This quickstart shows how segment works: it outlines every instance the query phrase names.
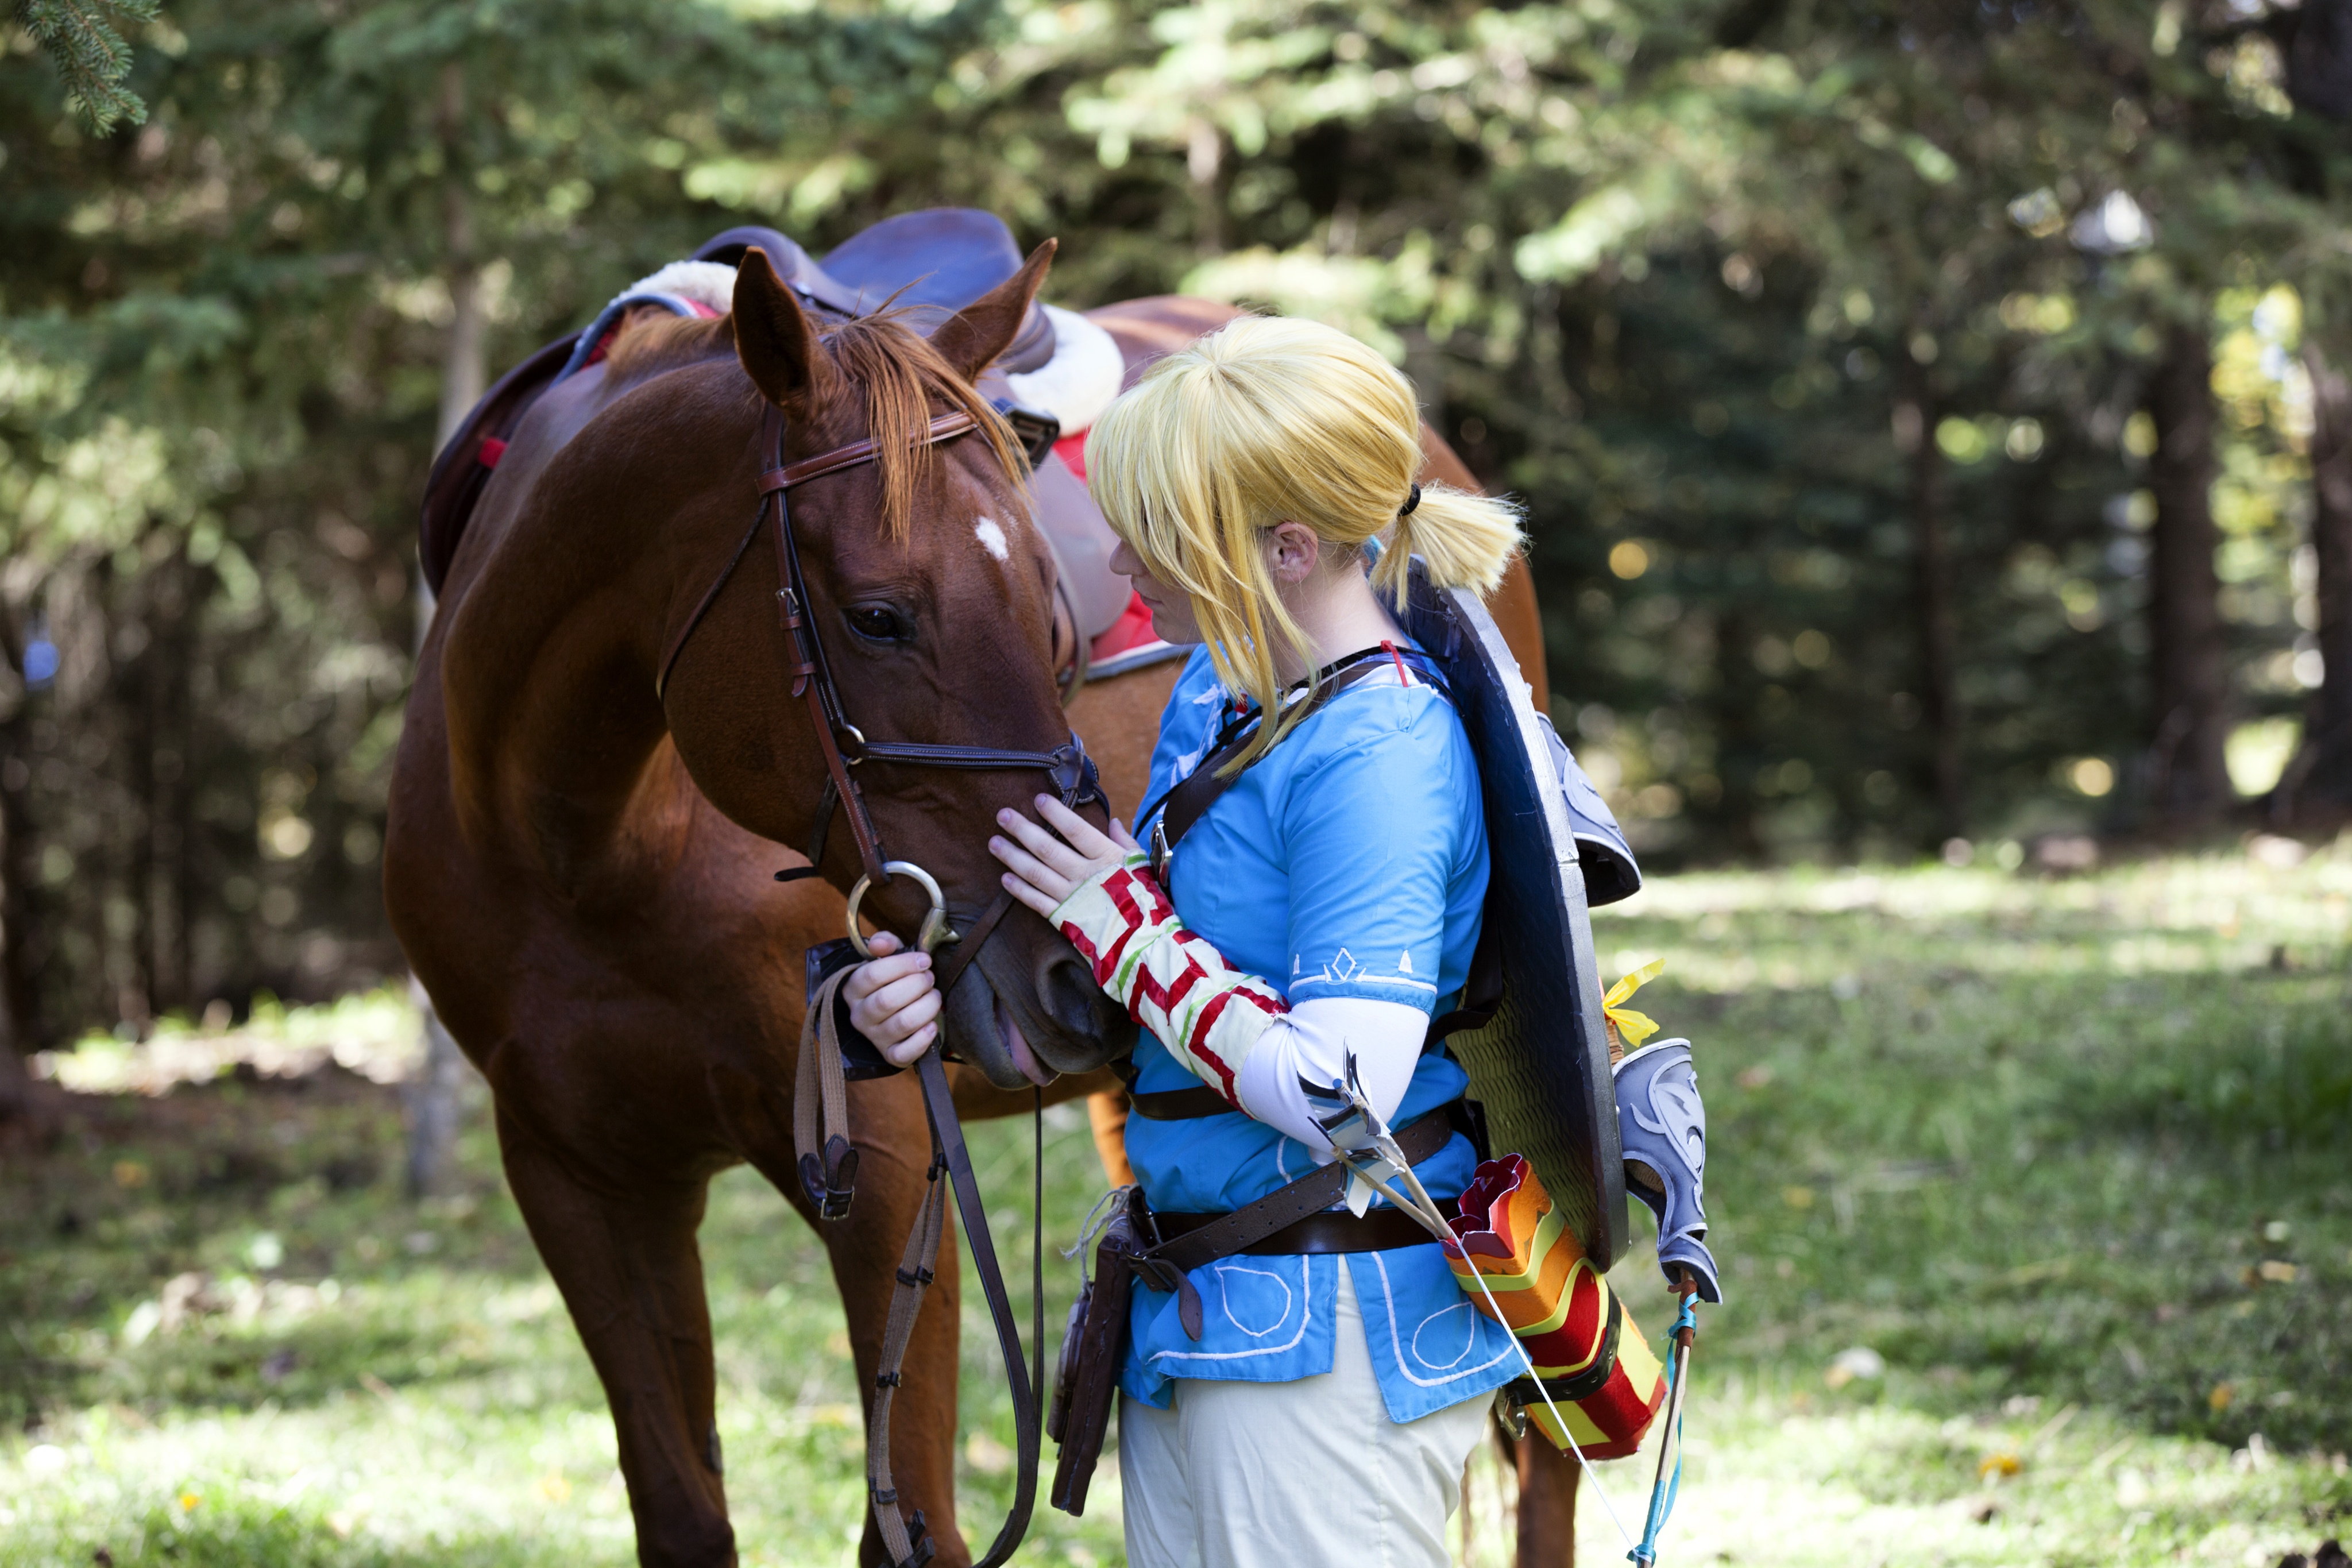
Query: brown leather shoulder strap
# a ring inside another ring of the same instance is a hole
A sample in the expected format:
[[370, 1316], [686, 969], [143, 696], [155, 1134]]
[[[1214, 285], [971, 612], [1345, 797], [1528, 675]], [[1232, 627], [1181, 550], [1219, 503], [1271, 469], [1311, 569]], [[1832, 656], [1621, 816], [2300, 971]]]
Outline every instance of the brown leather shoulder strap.
[[[1225, 766], [1247, 747], [1258, 726], [1250, 724], [1203, 758], [1194, 770], [1165, 793], [1152, 839], [1155, 851], [1173, 848], [1181, 838], [1239, 779], [1244, 769], [1224, 773]], [[1311, 699], [1295, 724], [1312, 715], [1339, 693], [1389, 667], [1382, 660], [1366, 658], [1334, 674]]]

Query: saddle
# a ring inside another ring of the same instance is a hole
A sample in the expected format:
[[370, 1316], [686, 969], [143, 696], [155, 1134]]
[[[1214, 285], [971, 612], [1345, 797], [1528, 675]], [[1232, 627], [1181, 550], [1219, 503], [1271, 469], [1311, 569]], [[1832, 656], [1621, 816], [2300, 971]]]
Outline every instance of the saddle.
[[[765, 250], [781, 278], [800, 295], [830, 311], [847, 316], [866, 315], [890, 302], [913, 310], [930, 330], [1014, 275], [1024, 258], [1006, 225], [993, 214], [975, 209], [935, 208], [893, 216], [873, 224], [815, 261], [796, 243], [773, 229], [752, 226], [728, 229], [698, 248], [692, 258], [733, 266], [754, 246]], [[1033, 305], [1021, 332], [996, 363], [1013, 373], [1035, 371], [1052, 358], [1055, 336], [1042, 307]]]
[[[753, 226], [730, 228], [697, 249], [692, 259], [734, 265], [753, 246], [764, 249], [781, 278], [806, 302], [831, 316], [855, 318], [893, 302], [915, 311], [927, 332], [1014, 275], [1024, 259], [1006, 225], [996, 215], [973, 209], [936, 208], [892, 216], [866, 227], [816, 261], [799, 244], [772, 229]], [[466, 523], [513, 432], [530, 408], [578, 357], [583, 344], [575, 334], [546, 345], [500, 378], [468, 415], [436, 457], [425, 488], [419, 553], [428, 586], [439, 594]], [[995, 369], [1015, 374], [1037, 371], [1055, 357], [1056, 336], [1045, 307], [1033, 305], [1024, 327]]]

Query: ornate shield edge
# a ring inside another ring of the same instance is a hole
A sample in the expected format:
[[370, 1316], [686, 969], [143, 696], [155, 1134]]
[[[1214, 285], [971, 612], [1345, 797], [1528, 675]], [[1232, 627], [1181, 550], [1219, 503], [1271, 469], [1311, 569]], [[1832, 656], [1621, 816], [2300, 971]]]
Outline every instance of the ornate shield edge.
[[1448, 1042], [1471, 1078], [1471, 1094], [1484, 1107], [1493, 1147], [1528, 1157], [1596, 1268], [1607, 1270], [1625, 1247], [1627, 1210], [1618, 1121], [1586, 887], [1577, 843], [1544, 731], [1515, 658], [1475, 592], [1433, 589], [1416, 559], [1404, 627], [1446, 672], [1458, 711], [1479, 760], [1492, 867], [1485, 913], [1490, 937], [1499, 941], [1505, 973], [1505, 998], [1488, 1026], [1454, 1034]]

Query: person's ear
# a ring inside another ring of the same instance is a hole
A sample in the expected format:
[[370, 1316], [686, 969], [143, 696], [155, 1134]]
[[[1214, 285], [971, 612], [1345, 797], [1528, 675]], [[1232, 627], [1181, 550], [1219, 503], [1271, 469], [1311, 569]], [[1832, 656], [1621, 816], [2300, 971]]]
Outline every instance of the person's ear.
[[1270, 531], [1265, 546], [1268, 569], [1276, 583], [1289, 587], [1304, 582], [1313, 574], [1320, 560], [1320, 539], [1310, 527], [1295, 521], [1284, 521]]

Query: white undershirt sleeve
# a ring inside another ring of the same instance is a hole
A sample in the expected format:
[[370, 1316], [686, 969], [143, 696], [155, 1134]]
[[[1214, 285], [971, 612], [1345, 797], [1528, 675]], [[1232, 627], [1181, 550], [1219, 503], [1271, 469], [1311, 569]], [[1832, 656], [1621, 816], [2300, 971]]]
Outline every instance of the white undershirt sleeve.
[[1383, 1121], [1392, 1121], [1411, 1084], [1430, 1022], [1428, 1013], [1409, 1005], [1353, 997], [1310, 999], [1294, 1004], [1259, 1036], [1234, 1079], [1240, 1104], [1244, 1112], [1307, 1146], [1322, 1164], [1333, 1158], [1328, 1140], [1317, 1123], [1317, 1109], [1301, 1087], [1300, 1079], [1326, 1086], [1344, 1079], [1347, 1052], [1354, 1050], [1362, 1090]]

